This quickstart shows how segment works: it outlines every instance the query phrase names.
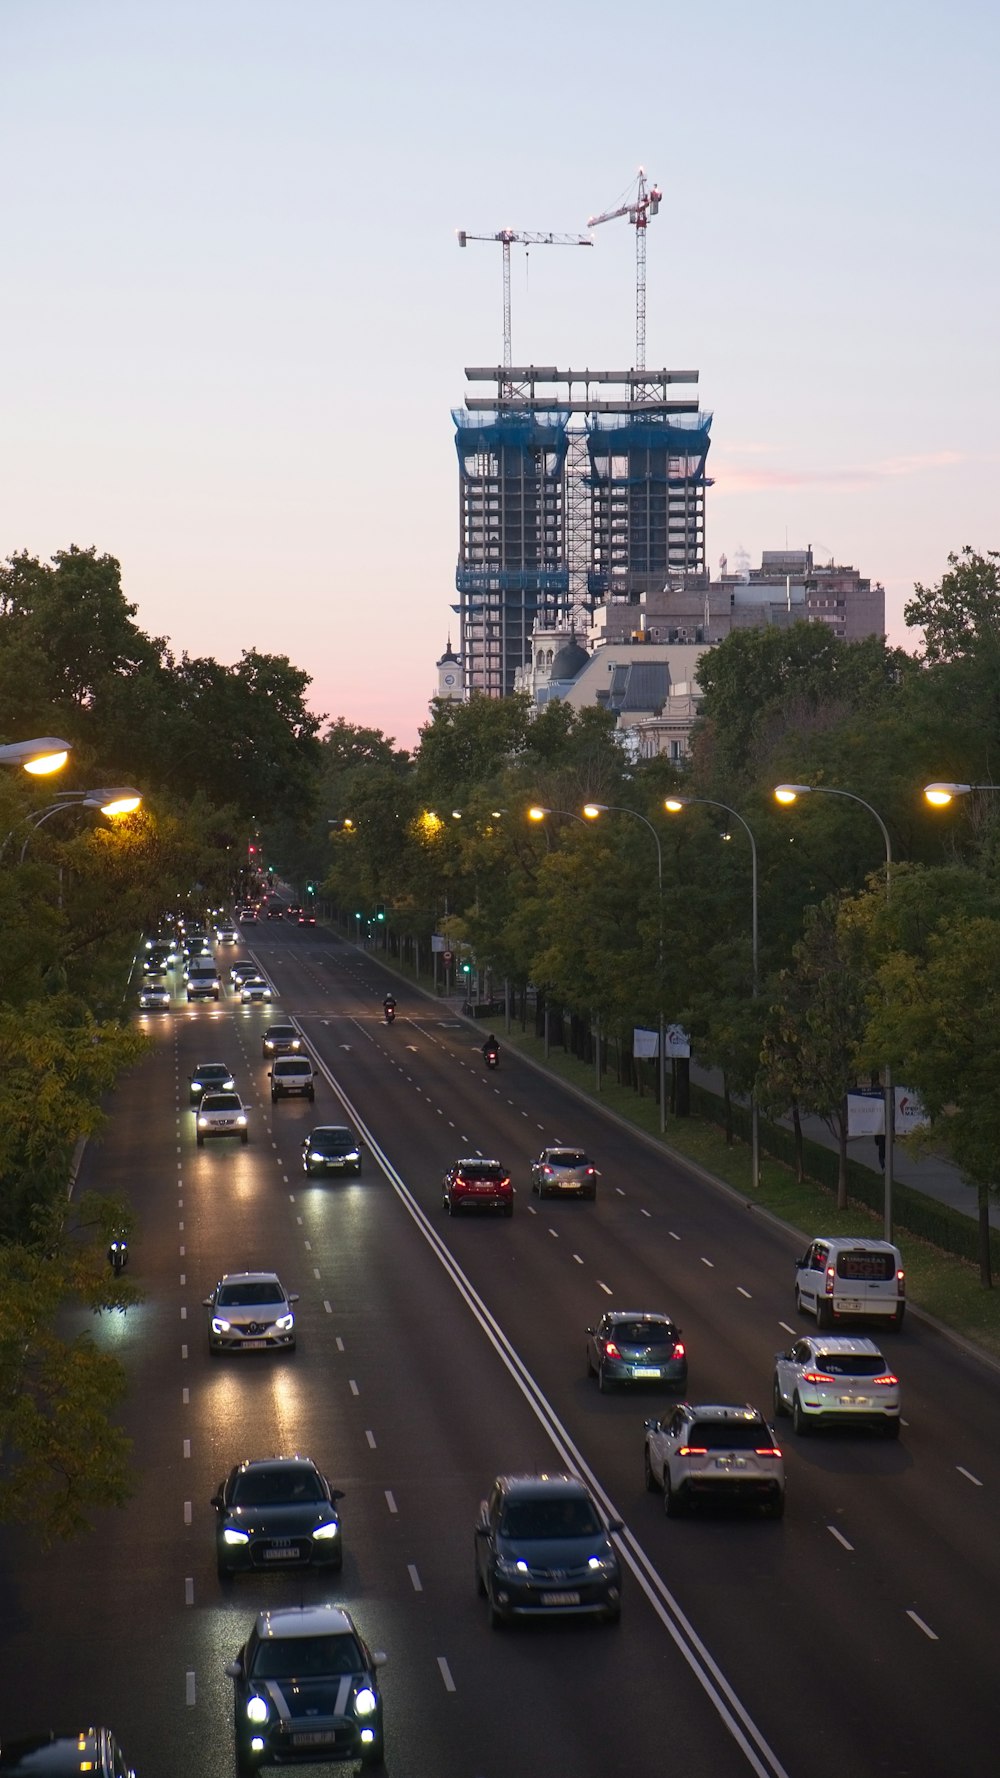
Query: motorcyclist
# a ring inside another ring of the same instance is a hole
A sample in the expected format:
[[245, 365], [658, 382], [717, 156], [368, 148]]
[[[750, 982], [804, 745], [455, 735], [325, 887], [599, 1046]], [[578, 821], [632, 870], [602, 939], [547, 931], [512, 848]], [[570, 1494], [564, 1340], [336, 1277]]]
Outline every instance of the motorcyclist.
[[383, 1001], [383, 1009], [387, 1022], [391, 1022], [395, 1015], [396, 1005], [395, 997], [391, 993], [387, 993]]
[[123, 1234], [119, 1233], [112, 1238], [107, 1254], [108, 1263], [116, 1277], [123, 1271], [128, 1262], [128, 1245], [127, 1240]]
[[497, 1059], [499, 1054], [499, 1044], [495, 1035], [491, 1032], [484, 1043], [482, 1051], [485, 1060], [489, 1063], [491, 1059]]

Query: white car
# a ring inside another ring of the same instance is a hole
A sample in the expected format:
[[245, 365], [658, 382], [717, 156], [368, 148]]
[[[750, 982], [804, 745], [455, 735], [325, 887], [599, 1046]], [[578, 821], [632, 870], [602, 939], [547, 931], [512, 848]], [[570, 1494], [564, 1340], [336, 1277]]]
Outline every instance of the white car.
[[750, 1404], [681, 1404], [662, 1418], [645, 1421], [644, 1475], [648, 1491], [663, 1490], [665, 1515], [676, 1518], [698, 1501], [751, 1502], [763, 1505], [771, 1517], [781, 1518], [784, 1512], [785, 1478], [783, 1457], [772, 1430], [760, 1412]]
[[235, 944], [239, 942], [239, 935], [235, 927], [230, 924], [224, 924], [216, 927], [215, 931], [216, 943], [221, 944]]
[[268, 1005], [272, 999], [272, 991], [266, 980], [258, 975], [244, 976], [240, 984], [240, 994], [241, 1004], [263, 1003]]
[[902, 1326], [905, 1310], [905, 1278], [900, 1250], [888, 1241], [859, 1237], [822, 1237], [814, 1239], [795, 1267], [795, 1297], [797, 1310], [815, 1315], [818, 1329], [828, 1328], [845, 1318], [879, 1318], [897, 1329]]
[[800, 1338], [789, 1351], [776, 1354], [773, 1384], [774, 1413], [778, 1416], [791, 1415], [796, 1433], [807, 1434], [816, 1426], [833, 1423], [859, 1423], [880, 1426], [887, 1437], [898, 1438], [900, 1425], [900, 1391], [898, 1379], [874, 1342], [867, 1338], [818, 1335]]
[[139, 1007], [144, 1010], [169, 1010], [171, 1002], [171, 997], [168, 989], [163, 983], [152, 980], [146, 980], [139, 992]]
[[248, 1121], [246, 1112], [239, 1095], [234, 1091], [203, 1092], [196, 1114], [196, 1145], [202, 1147], [206, 1138], [220, 1136], [238, 1137], [244, 1145], [248, 1142]]
[[243, 1272], [223, 1275], [211, 1296], [204, 1299], [204, 1306], [212, 1311], [209, 1330], [209, 1347], [212, 1352], [242, 1349], [262, 1349], [281, 1348], [293, 1352], [296, 1343], [295, 1322], [292, 1305], [299, 1300], [297, 1293], [287, 1293], [274, 1272]]
[[544, 1147], [538, 1158], [531, 1163], [531, 1190], [540, 1197], [567, 1195], [574, 1195], [592, 1200], [596, 1197], [599, 1172], [582, 1149], [560, 1145]]

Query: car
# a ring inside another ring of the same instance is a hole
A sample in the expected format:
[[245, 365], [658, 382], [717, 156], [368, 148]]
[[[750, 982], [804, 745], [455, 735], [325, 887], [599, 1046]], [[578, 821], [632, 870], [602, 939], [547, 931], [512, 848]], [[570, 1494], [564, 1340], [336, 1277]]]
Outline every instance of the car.
[[143, 970], [146, 975], [158, 971], [165, 972], [177, 958], [170, 947], [157, 942], [145, 951]]
[[212, 944], [207, 933], [200, 931], [187, 931], [183, 943], [183, 953], [189, 960], [201, 956], [211, 957], [212, 951]]
[[286, 1054], [296, 1054], [301, 1050], [302, 1040], [294, 1026], [287, 1024], [280, 1024], [267, 1027], [262, 1037], [262, 1052], [265, 1058]]
[[297, 904], [292, 904], [285, 907], [284, 912], [284, 916], [289, 919], [293, 919], [297, 920], [303, 911], [302, 907]]
[[303, 909], [298, 916], [298, 926], [316, 926], [316, 915]]
[[245, 907], [239, 911], [239, 918], [240, 924], [257, 923], [258, 918], [256, 909], [252, 907]]
[[146, 980], [141, 987], [138, 998], [140, 1008], [144, 1010], [169, 1010], [171, 1003], [171, 996], [168, 987], [161, 981]]
[[195, 999], [208, 998], [218, 1001], [221, 993], [221, 983], [213, 962], [207, 959], [193, 959], [186, 970], [186, 995], [189, 1002]]
[[235, 944], [239, 942], [239, 935], [235, 927], [230, 924], [217, 925], [215, 931], [216, 943], [221, 944]]
[[222, 1580], [244, 1571], [311, 1567], [339, 1571], [342, 1566], [342, 1533], [336, 1502], [344, 1497], [307, 1457], [297, 1456], [245, 1461], [233, 1468], [225, 1482], [220, 1483], [211, 1502], [217, 1513], [216, 1536], [217, 1572]]
[[622, 1530], [621, 1520], [606, 1521], [585, 1481], [567, 1473], [498, 1475], [481, 1507], [475, 1531], [475, 1565], [478, 1592], [487, 1599], [490, 1627], [497, 1628], [512, 1619], [527, 1617], [598, 1616], [608, 1623], [618, 1623], [621, 1609], [621, 1567], [612, 1536]]
[[302, 1143], [302, 1169], [307, 1175], [334, 1172], [361, 1174], [362, 1154], [360, 1143], [354, 1131], [345, 1126], [325, 1125], [314, 1128]]
[[203, 1306], [212, 1311], [209, 1326], [209, 1350], [213, 1353], [241, 1350], [295, 1350], [296, 1341], [295, 1320], [292, 1305], [299, 1300], [297, 1293], [286, 1292], [275, 1272], [240, 1272], [224, 1274], [209, 1297], [203, 1298]]
[[282, 920], [284, 911], [281, 906], [269, 906], [266, 911], [266, 916], [267, 920]]
[[649, 1382], [666, 1383], [684, 1390], [687, 1386], [688, 1364], [685, 1347], [680, 1338], [680, 1330], [666, 1314], [647, 1311], [612, 1310], [603, 1314], [596, 1326], [587, 1329], [586, 1365], [588, 1377], [597, 1377], [599, 1389], [604, 1392], [613, 1385]]
[[198, 1065], [189, 1078], [189, 1101], [196, 1104], [206, 1092], [231, 1092], [235, 1090], [235, 1081], [228, 1065], [218, 1062], [206, 1062]]
[[168, 974], [166, 966], [156, 952], [148, 954], [144, 962], [142, 973], [144, 982], [163, 984], [167, 979]]
[[135, 1773], [114, 1733], [105, 1727], [87, 1726], [74, 1731], [52, 1731], [20, 1738], [4, 1738], [0, 1746], [0, 1778], [78, 1778], [81, 1773], [91, 1774], [91, 1778], [135, 1778]]
[[241, 986], [243, 981], [249, 977], [260, 975], [257, 965], [248, 959], [242, 958], [233, 963], [230, 969], [230, 981], [237, 988]]
[[750, 1404], [684, 1403], [662, 1418], [645, 1421], [644, 1468], [646, 1488], [652, 1492], [662, 1490], [666, 1517], [676, 1517], [689, 1510], [696, 1501], [712, 1500], [726, 1504], [751, 1502], [762, 1506], [772, 1518], [782, 1518], [785, 1508], [785, 1479], [783, 1455], [772, 1430], [762, 1414]]
[[514, 1205], [514, 1188], [509, 1174], [501, 1160], [472, 1155], [456, 1161], [443, 1176], [443, 1207], [451, 1216], [461, 1209], [498, 1209], [508, 1218], [512, 1216]]
[[308, 1057], [290, 1056], [277, 1056], [268, 1072], [271, 1085], [271, 1097], [272, 1103], [285, 1096], [305, 1096], [311, 1103], [315, 1098], [314, 1078], [315, 1074]]
[[197, 1108], [196, 1125], [196, 1136], [197, 1146], [202, 1147], [206, 1138], [221, 1136], [238, 1136], [244, 1145], [248, 1142], [247, 1114], [239, 1095], [234, 1091], [204, 1091]]
[[243, 976], [239, 984], [241, 1004], [270, 1003], [272, 998], [272, 991], [270, 986], [263, 977], [255, 974]]
[[224, 1669], [234, 1683], [236, 1778], [252, 1778], [262, 1766], [359, 1760], [363, 1766], [380, 1766], [384, 1759], [383, 1705], [377, 1675], [386, 1658], [382, 1651], [371, 1652], [349, 1611], [342, 1605], [328, 1603], [261, 1612], [237, 1658]]
[[773, 1401], [775, 1416], [791, 1415], [795, 1432], [803, 1435], [824, 1424], [865, 1424], [880, 1428], [888, 1438], [898, 1438], [900, 1427], [900, 1389], [898, 1379], [875, 1343], [869, 1339], [819, 1334], [798, 1339], [790, 1350], [774, 1355]]
[[531, 1189], [541, 1197], [573, 1194], [592, 1200], [596, 1197], [598, 1171], [583, 1150], [560, 1145], [544, 1147], [539, 1156], [531, 1165]]
[[816, 1237], [795, 1265], [795, 1297], [797, 1310], [814, 1314], [818, 1329], [827, 1328], [846, 1318], [880, 1318], [896, 1329], [902, 1327], [905, 1311], [905, 1277], [900, 1250], [889, 1241], [858, 1237]]

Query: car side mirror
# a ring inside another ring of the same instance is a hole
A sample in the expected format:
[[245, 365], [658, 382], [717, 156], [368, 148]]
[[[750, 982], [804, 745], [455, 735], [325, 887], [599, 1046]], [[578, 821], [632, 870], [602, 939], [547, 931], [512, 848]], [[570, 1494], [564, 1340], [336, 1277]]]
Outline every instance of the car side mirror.
[[388, 1657], [384, 1651], [374, 1651], [371, 1657], [373, 1666], [377, 1668], [386, 1664]]
[[300, 1293], [296, 1292], [293, 1292], [288, 1294], [287, 1300], [291, 1303], [297, 1303], [300, 1299]]
[[658, 1430], [659, 1426], [659, 1421], [655, 1418], [651, 1418], [644, 1421], [644, 1430], [652, 1432]]
[[595, 1328], [588, 1326], [585, 1330], [588, 1335], [593, 1335], [595, 1332]]
[[475, 1528], [475, 1534], [476, 1538], [486, 1538], [489, 1534], [489, 1525], [484, 1521], [480, 1521]]
[[330, 1492], [330, 1500], [337, 1501], [345, 1498], [345, 1491], [331, 1487]]
[[801, 1269], [807, 1266], [809, 1261], [809, 1256], [806, 1254], [797, 1259], [794, 1263], [796, 1269]]
[[269, 1069], [268, 1072], [268, 1077], [269, 1079], [273, 1077], [273, 1071]]
[[239, 1661], [233, 1661], [226, 1664], [224, 1671], [225, 1675], [235, 1680], [240, 1678], [241, 1674], [241, 1667]]
[[213, 1507], [222, 1509], [224, 1501], [221, 1489], [212, 1496], [210, 1503]]
[[620, 1519], [610, 1519], [607, 1527], [609, 1534], [616, 1534], [624, 1531], [624, 1522]]
[[202, 1306], [209, 1308], [214, 1307], [214, 1299], [210, 1296], [202, 1300]]

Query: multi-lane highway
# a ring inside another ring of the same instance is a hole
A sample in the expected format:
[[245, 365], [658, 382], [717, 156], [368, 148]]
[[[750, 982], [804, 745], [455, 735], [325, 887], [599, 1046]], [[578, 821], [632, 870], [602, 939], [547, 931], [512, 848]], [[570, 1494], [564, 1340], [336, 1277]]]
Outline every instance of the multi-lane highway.
[[[249, 945], [279, 994], [273, 1008], [201, 1003], [147, 1019], [155, 1052], [119, 1086], [108, 1131], [87, 1153], [83, 1184], [129, 1191], [138, 1215], [131, 1272], [146, 1294], [140, 1310], [99, 1320], [94, 1337], [123, 1356], [131, 1384], [125, 1419], [134, 1441], [139, 1488], [126, 1512], [104, 1514], [91, 1539], [41, 1557], [8, 1534], [0, 1544], [0, 1734], [93, 1718], [115, 1726], [141, 1777], [217, 1778], [232, 1771], [232, 1686], [223, 1673], [261, 1606], [336, 1596], [351, 1606], [372, 1646], [384, 1649], [388, 1772], [402, 1778], [638, 1778], [670, 1768], [698, 1778], [980, 1777], [997, 1769], [990, 1679], [1000, 1581], [998, 1375], [912, 1319], [885, 1342], [904, 1386], [901, 1442], [855, 1433], [800, 1439], [779, 1424], [789, 1483], [784, 1521], [710, 1515], [670, 1522], [642, 1482], [642, 1421], [670, 1397], [600, 1394], [585, 1375], [584, 1330], [607, 1306], [669, 1310], [685, 1333], [692, 1399], [770, 1401], [772, 1355], [799, 1329], [790, 1286], [797, 1239], [620, 1127], [506, 1050], [498, 1075], [486, 1074], [473, 1029], [396, 981], [397, 1022], [387, 1029], [379, 1006], [389, 980], [374, 959], [322, 933], [265, 926]], [[474, 1584], [472, 1530], [479, 1502], [498, 1470], [564, 1466], [589, 1476], [609, 1511], [624, 1520], [625, 1595], [621, 1628], [563, 1621], [492, 1632]], [[209, 1496], [235, 1460], [297, 1450], [312, 1456], [344, 1492], [345, 1570], [333, 1581], [271, 1575], [218, 1583]], [[301, 1294], [297, 1353], [209, 1359], [202, 1301], [223, 1270], [270, 1267]], [[519, 1186], [514, 1219], [443, 1217], [439, 1182], [447, 1162], [468, 1150], [500, 1155]], [[251, 1142], [196, 1147], [187, 1076], [204, 1060], [228, 1062], [250, 1111]], [[527, 1164], [544, 1142], [581, 1143], [603, 1171], [597, 1204], [532, 1199]], [[317, 1066], [316, 1101], [270, 1101], [261, 1030], [286, 1016], [297, 1021]], [[314, 1122], [355, 1122], [367, 1148], [361, 1180], [305, 1180], [299, 1145]]]

